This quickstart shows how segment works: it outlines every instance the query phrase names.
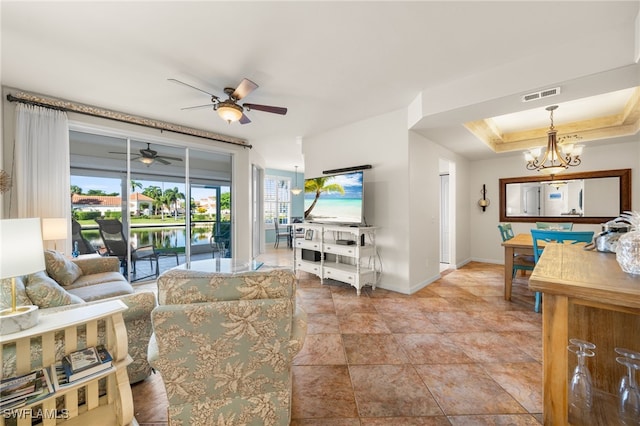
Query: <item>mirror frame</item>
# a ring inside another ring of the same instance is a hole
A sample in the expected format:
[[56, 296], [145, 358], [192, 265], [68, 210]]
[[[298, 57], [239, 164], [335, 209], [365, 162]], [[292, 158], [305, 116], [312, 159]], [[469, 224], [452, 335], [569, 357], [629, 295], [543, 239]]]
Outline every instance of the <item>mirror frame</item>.
[[[532, 176], [508, 178], [499, 179], [499, 218], [500, 222], [532, 222], [541, 221], [564, 222], [599, 224], [606, 222], [616, 217], [585, 217], [541, 216], [507, 216], [506, 211], [506, 185], [514, 183], [544, 182], [557, 180], [559, 176], [541, 175], [536, 176]], [[619, 186], [620, 194], [620, 213], [632, 210], [631, 205], [631, 169], [617, 169], [615, 170], [609, 170], [564, 174], [560, 176], [561, 180], [588, 179], [595, 178], [616, 177], [620, 178]]]

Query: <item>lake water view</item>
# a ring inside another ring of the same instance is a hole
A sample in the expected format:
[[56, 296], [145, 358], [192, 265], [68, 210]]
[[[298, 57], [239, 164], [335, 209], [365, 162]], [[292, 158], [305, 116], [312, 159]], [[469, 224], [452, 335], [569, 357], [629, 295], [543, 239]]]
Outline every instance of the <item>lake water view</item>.
[[[172, 226], [168, 227], [132, 227], [131, 232], [131, 241], [134, 247], [138, 247], [150, 245], [159, 249], [184, 248], [186, 239], [186, 230], [184, 226]], [[192, 229], [191, 245], [194, 246], [210, 247], [209, 240], [213, 233], [214, 223], [200, 223]], [[96, 249], [104, 246], [98, 230], [99, 229], [83, 229], [82, 234]]]

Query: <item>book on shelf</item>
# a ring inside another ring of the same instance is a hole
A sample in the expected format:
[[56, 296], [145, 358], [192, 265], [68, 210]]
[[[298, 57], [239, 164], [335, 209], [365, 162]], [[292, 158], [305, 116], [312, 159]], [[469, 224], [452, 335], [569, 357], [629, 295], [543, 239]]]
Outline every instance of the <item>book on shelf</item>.
[[0, 410], [17, 408], [21, 406], [33, 403], [50, 395], [54, 390], [48, 372], [47, 368], [40, 368], [27, 374], [2, 380], [0, 383]]
[[[79, 378], [74, 381], [69, 381], [65, 369], [62, 364], [62, 362], [58, 362], [50, 367], [50, 375], [52, 384], [54, 389], [57, 390], [63, 389], [71, 385], [77, 384], [80, 380]], [[107, 371], [113, 370], [116, 368], [112, 366], [107, 368], [88, 375], [81, 378], [83, 379], [87, 379], [93, 376], [101, 374]]]
[[98, 345], [100, 346], [87, 348], [73, 352], [63, 358], [61, 364], [65, 374], [67, 382], [72, 382], [92, 375], [108, 369], [112, 366], [112, 357], [103, 345]]

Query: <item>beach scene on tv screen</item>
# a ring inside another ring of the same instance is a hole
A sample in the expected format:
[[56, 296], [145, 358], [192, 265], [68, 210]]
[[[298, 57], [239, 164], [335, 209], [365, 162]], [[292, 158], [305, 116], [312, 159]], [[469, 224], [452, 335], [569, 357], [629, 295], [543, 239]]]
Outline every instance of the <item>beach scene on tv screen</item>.
[[305, 179], [305, 194], [304, 198], [305, 220], [313, 222], [332, 223], [343, 223], [360, 224], [362, 220], [363, 196], [363, 172], [358, 172], [309, 179]]

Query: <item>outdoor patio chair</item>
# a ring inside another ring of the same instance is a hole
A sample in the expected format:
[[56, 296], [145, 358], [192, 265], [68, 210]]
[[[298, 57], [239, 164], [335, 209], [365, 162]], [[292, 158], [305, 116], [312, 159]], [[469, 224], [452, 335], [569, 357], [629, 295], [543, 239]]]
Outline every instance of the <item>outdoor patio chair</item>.
[[[129, 266], [127, 249], [128, 243], [123, 231], [123, 225], [119, 220], [113, 219], [95, 219], [99, 226], [99, 232], [106, 249], [105, 255], [118, 257], [123, 271], [123, 275], [127, 275]], [[142, 277], [136, 277], [136, 281], [153, 275], [157, 276], [159, 271], [158, 268], [158, 257], [155, 252], [153, 246], [149, 245], [136, 248], [131, 248], [132, 275], [136, 276], [136, 265], [138, 260], [148, 260], [150, 263], [150, 267], [153, 274]], [[153, 261], [156, 262], [154, 267]]]
[[74, 248], [77, 242], [78, 250], [79, 254], [92, 254], [97, 252], [96, 248], [82, 235], [80, 223], [73, 219], [72, 220], [72, 241]]

